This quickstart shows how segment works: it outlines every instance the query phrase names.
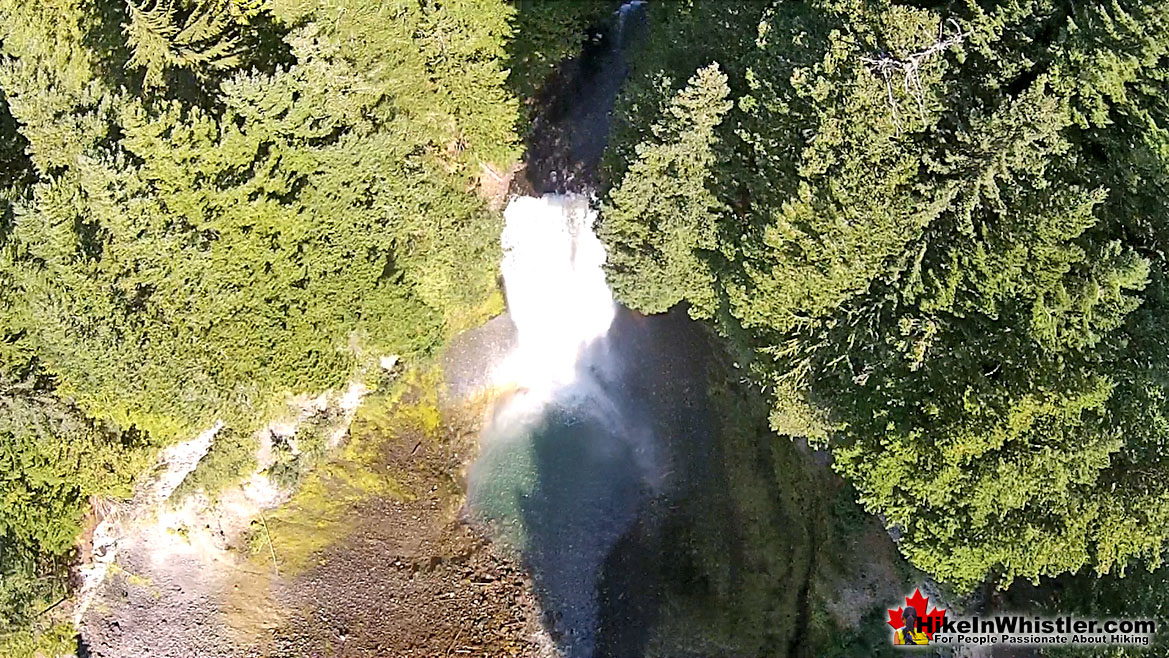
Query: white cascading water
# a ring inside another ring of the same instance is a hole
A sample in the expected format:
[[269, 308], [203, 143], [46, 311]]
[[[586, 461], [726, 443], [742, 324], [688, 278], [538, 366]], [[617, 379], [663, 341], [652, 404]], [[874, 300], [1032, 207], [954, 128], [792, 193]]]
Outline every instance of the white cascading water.
[[517, 347], [494, 374], [495, 386], [502, 388], [517, 388], [534, 403], [546, 402], [557, 392], [569, 387], [576, 381], [580, 358], [584, 350], [607, 333], [616, 313], [616, 308], [604, 274], [605, 248], [592, 230], [596, 215], [586, 196], [570, 194], [514, 198], [505, 210], [505, 226], [501, 238], [504, 251], [502, 270], [509, 312], [517, 331]]

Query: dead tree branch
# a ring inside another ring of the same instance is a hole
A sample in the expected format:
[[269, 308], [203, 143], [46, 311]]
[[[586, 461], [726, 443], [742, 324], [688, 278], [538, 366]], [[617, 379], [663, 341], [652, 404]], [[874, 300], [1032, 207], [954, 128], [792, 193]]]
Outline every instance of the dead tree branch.
[[265, 536], [267, 540], [274, 569], [276, 576], [280, 577], [278, 563], [274, 550], [274, 547], [262, 509], [259, 514], [265, 532]]
[[904, 94], [917, 100], [919, 113], [924, 121], [926, 115], [925, 108], [924, 88], [920, 78], [920, 69], [923, 63], [935, 55], [943, 52], [963, 42], [971, 33], [962, 30], [961, 25], [953, 18], [939, 25], [938, 39], [927, 48], [910, 54], [902, 58], [898, 58], [887, 52], [882, 52], [878, 56], [861, 58], [873, 75], [881, 77], [885, 82], [892, 117], [899, 133], [903, 131], [898, 105], [893, 88], [895, 76], [901, 76]]

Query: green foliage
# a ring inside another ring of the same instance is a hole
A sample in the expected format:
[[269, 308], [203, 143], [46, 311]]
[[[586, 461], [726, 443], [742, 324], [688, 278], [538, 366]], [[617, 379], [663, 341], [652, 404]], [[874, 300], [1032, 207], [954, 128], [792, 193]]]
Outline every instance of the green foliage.
[[1169, 612], [1169, 566], [1150, 570], [1136, 566], [1123, 577], [1111, 574], [1096, 579], [1090, 574], [1066, 575], [1049, 584], [1050, 594], [1043, 606], [1053, 614], [1075, 612], [1084, 616], [1107, 618], [1141, 618], [1157, 620], [1158, 629], [1149, 646], [1107, 646], [1101, 654], [1101, 647], [1055, 648], [1044, 651], [1044, 656], [1106, 656], [1110, 658], [1127, 658], [1141, 656], [1163, 656], [1169, 646], [1169, 629], [1165, 628], [1164, 620]]
[[22, 627], [6, 634], [0, 625], [0, 650], [7, 658], [41, 658], [45, 656], [57, 656], [70, 655], [75, 652], [77, 645], [77, 638], [72, 624], [64, 621], [49, 625], [39, 624], [30, 629]]
[[6, 97], [11, 115], [19, 124], [19, 131], [39, 175], [43, 177], [52, 175], [75, 162], [82, 153], [104, 144], [109, 139], [109, 125], [105, 118], [111, 110], [108, 91], [121, 80], [121, 63], [116, 61], [123, 47], [117, 22], [120, 18], [120, 4], [102, 3], [95, 7], [79, 0], [63, 0], [42, 3], [23, 0], [3, 0], [0, 5], [0, 87]]
[[[608, 147], [602, 163], [602, 176], [614, 186], [620, 183], [627, 167], [634, 161], [636, 147], [643, 142], [657, 141], [652, 128], [665, 119], [663, 111], [672, 96], [683, 88], [696, 71], [715, 63], [727, 77], [731, 100], [738, 97], [744, 74], [743, 61], [734, 56], [754, 38], [761, 17], [768, 8], [769, 2], [725, 3], [710, 3], [697, 0], [679, 0], [648, 7], [649, 38], [638, 44], [637, 56], [630, 59], [632, 69], [628, 82], [617, 99]], [[723, 141], [736, 139], [733, 133], [722, 129], [719, 135]], [[714, 168], [713, 173], [723, 175], [729, 173], [722, 166]]]
[[256, 442], [251, 434], [242, 434], [226, 426], [216, 433], [210, 448], [196, 466], [183, 480], [171, 495], [171, 500], [180, 501], [187, 495], [201, 491], [213, 500], [227, 487], [238, 483], [256, 470]]
[[[24, 655], [56, 637], [51, 615], [35, 621], [31, 613], [62, 591], [25, 586], [62, 572], [89, 496], [127, 496], [133, 477], [149, 463], [154, 447], [225, 421], [209, 453], [181, 487], [213, 493], [256, 467], [250, 438], [291, 393], [336, 387], [372, 365], [378, 354], [420, 355], [501, 305], [496, 285], [499, 220], [472, 191], [483, 164], [506, 170], [517, 155], [518, 102], [506, 86], [514, 9], [500, 0], [314, 2], [310, 0], [0, 0], [0, 399], [0, 554], [3, 655]], [[303, 454], [320, 448], [321, 436], [298, 437]], [[305, 466], [299, 459], [291, 472], [299, 480]]]
[[[129, 0], [127, 4], [129, 21], [125, 27], [126, 41], [133, 54], [126, 66], [144, 71], [146, 84], [156, 86], [164, 84], [164, 71], [172, 67], [192, 69], [198, 74], [203, 67], [214, 69], [231, 68], [239, 64], [239, 42], [237, 36], [230, 34], [235, 26], [231, 0], [211, 0], [195, 3], [189, 7], [176, 7], [173, 0], [148, 0], [144, 4]], [[185, 18], [179, 19], [179, 12], [186, 14]]]
[[653, 126], [654, 139], [638, 145], [635, 159], [620, 186], [611, 191], [600, 236], [611, 246], [606, 267], [616, 295], [644, 312], [662, 313], [684, 299], [691, 301], [691, 315], [711, 317], [716, 303], [713, 274], [704, 254], [734, 248], [728, 244], [720, 247], [716, 224], [717, 213], [725, 209], [706, 186], [712, 176], [714, 129], [731, 106], [725, 77], [715, 64], [697, 71], [686, 88], [673, 96], [664, 111], [665, 118]]
[[132, 429], [126, 430], [93, 421], [74, 406], [52, 395], [52, 389], [42, 380], [16, 380], [0, 373], [0, 470], [4, 475], [0, 482], [0, 541], [10, 546], [35, 547], [50, 555], [62, 555], [70, 549], [77, 533], [84, 506], [90, 496], [113, 497], [128, 495], [133, 476], [149, 461], [150, 447], [141, 433]]
[[[194, 431], [221, 418], [244, 433], [262, 419], [276, 399], [288, 392], [340, 385], [358, 366], [357, 353], [415, 353], [428, 349], [452, 329], [453, 321], [494, 293], [498, 222], [465, 188], [480, 162], [511, 158], [516, 105], [503, 89], [503, 45], [509, 32], [507, 8], [474, 3], [355, 3], [345, 10], [278, 1], [270, 8], [279, 22], [299, 26], [286, 35], [297, 64], [271, 73], [237, 72], [218, 87], [219, 114], [181, 101], [115, 91], [97, 75], [76, 93], [79, 102], [66, 104], [90, 130], [24, 132], [39, 170], [56, 174], [33, 188], [31, 199], [18, 207], [9, 241], [15, 305], [12, 321], [57, 378], [61, 389], [93, 414], [168, 437]], [[31, 95], [25, 58], [13, 51], [19, 65], [10, 66], [13, 115], [27, 127], [52, 123], [40, 103], [45, 94]], [[208, 4], [179, 21], [207, 23]], [[49, 87], [60, 84], [50, 68]]]
[[[621, 298], [639, 310], [658, 311], [682, 299], [755, 357], [751, 371], [776, 397], [773, 427], [830, 443], [835, 467], [853, 483], [863, 504], [902, 531], [901, 549], [916, 565], [963, 588], [991, 575], [1001, 583], [1090, 567], [1105, 573], [1141, 556], [1156, 564], [1168, 537], [1166, 383], [1165, 229], [1169, 106], [1165, 73], [1169, 49], [1169, 2], [1086, 4], [1055, 1], [946, 5], [825, 0], [729, 8], [685, 3], [654, 5], [648, 59], [638, 67], [620, 105], [627, 112], [606, 166], [613, 183], [601, 230], [614, 256], [609, 278]], [[726, 74], [733, 109], [712, 122], [709, 108], [679, 109], [674, 81], [715, 60]], [[691, 168], [665, 167], [668, 125], [714, 127], [689, 130]]]
[[68, 578], [67, 563], [91, 497], [104, 498], [128, 495], [134, 476], [149, 463], [153, 451], [141, 433], [93, 421], [73, 405], [54, 396], [50, 383], [43, 377], [18, 378], [0, 368], [0, 592], [0, 653], [6, 656], [31, 656], [38, 651], [57, 656], [73, 639], [72, 628], [57, 616], [42, 614], [66, 595]]
[[[10, 202], [16, 190], [31, 181], [31, 163], [24, 152], [28, 145], [20, 133], [15, 120], [11, 114], [7, 100], [2, 91], [0, 91], [0, 140], [0, 190], [4, 190], [9, 196], [5, 201]], [[11, 221], [11, 217], [5, 217], [0, 224], [5, 232]], [[4, 205], [9, 208], [9, 203]]]
[[294, 436], [289, 439], [277, 436], [272, 436], [273, 444], [274, 464], [266, 470], [269, 476], [278, 486], [291, 489], [295, 488], [312, 467], [326, 453], [330, 418], [326, 415], [320, 414], [304, 420], [297, 428]]

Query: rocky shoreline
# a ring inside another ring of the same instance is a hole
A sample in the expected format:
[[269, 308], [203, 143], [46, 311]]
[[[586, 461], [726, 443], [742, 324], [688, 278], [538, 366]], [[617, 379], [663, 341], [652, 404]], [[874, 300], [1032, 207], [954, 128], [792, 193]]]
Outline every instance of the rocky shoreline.
[[[79, 654], [95, 658], [348, 655], [478, 655], [551, 656], [554, 645], [543, 631], [530, 579], [512, 558], [497, 551], [463, 514], [462, 474], [475, 452], [476, 434], [491, 400], [478, 372], [506, 350], [507, 333], [496, 322], [453, 343], [461, 364], [478, 364], [447, 384], [441, 375], [408, 373], [369, 396], [359, 410], [354, 396], [326, 396], [325, 405], [339, 405], [331, 432], [345, 434], [294, 491], [279, 491], [266, 479], [265, 440], [258, 440], [259, 468], [250, 479], [221, 493], [213, 502], [200, 492], [172, 501], [172, 493], [209, 450], [214, 431], [163, 452], [159, 473], [143, 484], [134, 500], [108, 514], [93, 532], [94, 546], [76, 612], [81, 641]], [[296, 422], [281, 431], [295, 433]]]

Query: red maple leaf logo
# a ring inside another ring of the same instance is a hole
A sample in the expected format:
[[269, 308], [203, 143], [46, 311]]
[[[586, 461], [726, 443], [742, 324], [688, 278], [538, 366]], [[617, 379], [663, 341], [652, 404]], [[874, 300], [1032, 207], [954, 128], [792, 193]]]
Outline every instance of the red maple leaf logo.
[[[928, 598], [921, 595], [920, 590], [916, 588], [913, 596], [905, 599], [907, 605], [913, 608], [920, 623], [920, 629], [925, 632], [928, 638], [932, 640], [936, 630], [941, 629], [941, 624], [945, 617], [946, 610], [935, 607], [927, 613]], [[906, 625], [903, 616], [904, 606], [896, 609], [888, 609], [889, 615], [888, 624], [895, 629], [901, 629]]]

